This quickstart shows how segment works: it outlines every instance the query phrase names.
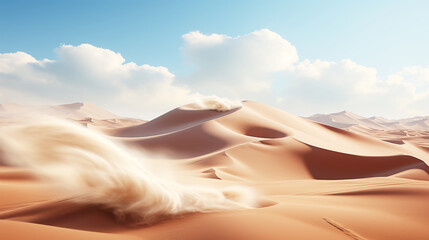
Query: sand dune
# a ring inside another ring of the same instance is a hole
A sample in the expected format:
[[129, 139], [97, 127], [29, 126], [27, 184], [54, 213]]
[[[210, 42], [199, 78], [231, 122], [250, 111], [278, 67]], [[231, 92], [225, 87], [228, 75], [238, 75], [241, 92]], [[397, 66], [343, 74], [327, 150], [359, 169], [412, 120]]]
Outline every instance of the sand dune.
[[308, 119], [326, 125], [356, 133], [367, 135], [392, 143], [399, 144], [406, 144], [404, 143], [412, 144], [426, 151], [429, 151], [429, 144], [427, 140], [429, 139], [429, 116], [426, 117], [420, 116], [410, 118], [395, 120], [390, 120], [382, 117], [376, 116], [365, 118], [350, 112], [345, 111], [326, 115], [322, 114], [317, 114], [309, 117]]
[[0, 112], [3, 114], [7, 113], [6, 117], [7, 116], [11, 116], [17, 114], [23, 114], [27, 115], [34, 114], [43, 114], [50, 115], [62, 118], [77, 120], [88, 118], [103, 119], [114, 119], [119, 117], [91, 103], [87, 102], [78, 102], [80, 103], [65, 104], [61, 105], [47, 106], [28, 106], [11, 103], [4, 103], [0, 104]]
[[41, 118], [52, 117], [71, 120], [83, 124], [81, 125], [97, 127], [102, 129], [107, 128], [111, 128], [129, 126], [146, 122], [142, 120], [120, 117], [96, 105], [89, 102], [81, 102], [59, 105], [33, 106], [21, 105], [7, 102], [0, 104], [0, 126], [5, 125], [12, 125], [18, 123], [24, 123], [30, 121], [34, 121], [35, 118]]
[[350, 112], [346, 111], [330, 114], [318, 114], [308, 117], [310, 120], [338, 128], [346, 129], [354, 126], [354, 127], [358, 126], [364, 128], [378, 130], [396, 130], [400, 129], [417, 130], [429, 130], [429, 116], [424, 117], [422, 116], [396, 120], [392, 120], [377, 116], [366, 118]]
[[[50, 181], [36, 177], [37, 169], [6, 164], [5, 153], [13, 154], [13, 149], [4, 144], [0, 147], [3, 153], [3, 164], [0, 168], [0, 234], [8, 239], [34, 239], [35, 234], [45, 239], [276, 239], [427, 239], [429, 235], [428, 223], [429, 205], [429, 153], [424, 146], [429, 143], [425, 130], [414, 128], [403, 130], [388, 128], [372, 128], [368, 126], [387, 126], [391, 120], [379, 118], [368, 119], [346, 112], [328, 119], [335, 119], [344, 130], [313, 122], [256, 102], [243, 102], [242, 106], [226, 111], [216, 111], [186, 106], [175, 109], [149, 122], [103, 126], [105, 122], [93, 121], [91, 126], [112, 137], [101, 141], [117, 142], [151, 157], [156, 162], [173, 171], [174, 183], [183, 186], [198, 185], [216, 189], [240, 186], [249, 188], [256, 192], [256, 204], [253, 208], [227, 209], [207, 213], [199, 212], [175, 215], [154, 224], [132, 225], [133, 221], [118, 222], [112, 210], [100, 201], [74, 201], [73, 197], [76, 192], [68, 187], [58, 190], [58, 181]], [[422, 126], [427, 123], [422, 119], [412, 119], [409, 124]], [[387, 131], [398, 136], [390, 142], [383, 135]], [[115, 166], [125, 158], [118, 155], [120, 160], [114, 157], [109, 160]], [[112, 198], [122, 197], [120, 184], [117, 193], [112, 193]], [[87, 144], [71, 143], [84, 148]], [[12, 126], [2, 126], [3, 132]], [[115, 147], [105, 143], [108, 150]], [[87, 191], [90, 196], [98, 191]], [[86, 169], [90, 173], [95, 169]]]

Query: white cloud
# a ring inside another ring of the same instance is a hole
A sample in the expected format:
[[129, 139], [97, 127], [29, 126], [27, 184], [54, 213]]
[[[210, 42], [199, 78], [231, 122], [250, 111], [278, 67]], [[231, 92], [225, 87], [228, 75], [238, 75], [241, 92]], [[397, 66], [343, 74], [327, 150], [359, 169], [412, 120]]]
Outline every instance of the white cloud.
[[333, 62], [318, 60], [313, 61], [307, 60], [300, 61], [295, 47], [279, 35], [267, 29], [263, 29], [245, 35], [234, 37], [216, 34], [205, 35], [199, 32], [191, 32], [182, 36], [184, 40], [183, 55], [196, 69], [194, 73], [180, 79], [192, 85], [194, 90], [207, 94], [215, 94], [236, 99], [249, 99], [259, 101], [282, 108], [293, 113], [304, 116], [316, 113], [329, 113], [346, 109], [365, 115], [383, 115], [389, 117], [398, 117], [416, 114], [429, 114], [424, 106], [429, 104], [429, 68], [417, 67], [407, 67], [385, 79], [378, 78], [377, 69], [360, 65], [349, 59]]
[[407, 67], [401, 71], [391, 75], [384, 79], [378, 77], [376, 69], [363, 66], [356, 63], [350, 60], [344, 60], [337, 62], [329, 62], [318, 60], [312, 62], [308, 60], [305, 60], [296, 64], [293, 70], [285, 71], [285, 78], [282, 82], [284, 89], [282, 93], [286, 102], [290, 103], [287, 109], [293, 112], [303, 115], [308, 115], [316, 113], [329, 113], [339, 111], [346, 109], [365, 115], [379, 115], [396, 118], [418, 114], [428, 114], [423, 103], [429, 104], [429, 78], [426, 74], [427, 69], [423, 68]]
[[[34, 104], [43, 103], [54, 103], [80, 101], [90, 101], [113, 110], [117, 113], [132, 116], [153, 117], [176, 106], [188, 102], [191, 96], [190, 91], [187, 87], [175, 84], [174, 76], [166, 67], [156, 67], [148, 65], [138, 65], [132, 62], [126, 64], [124, 58], [119, 54], [107, 49], [98, 48], [89, 44], [83, 44], [78, 46], [64, 45], [54, 50], [58, 56], [57, 60], [44, 60], [40, 61], [23, 52], [0, 54], [0, 100]], [[15, 95], [18, 91], [21, 95]]]
[[346, 59], [339, 62], [329, 62], [321, 60], [317, 60], [313, 61], [305, 60], [296, 64], [293, 69], [289, 70], [284, 73], [284, 77], [278, 84], [283, 87], [283, 91], [280, 93], [288, 105], [287, 109], [301, 115], [306, 115], [313, 114], [317, 112], [330, 112], [339, 111], [355, 105], [354, 101], [358, 99], [362, 95], [380, 94], [382, 90], [378, 85], [377, 71], [373, 68], [370, 68], [359, 65], [350, 60]]
[[360, 93], [372, 92], [377, 91], [377, 69], [366, 67], [359, 65], [349, 59], [345, 59], [339, 62], [330, 62], [319, 60], [312, 62], [305, 60], [295, 65], [294, 69], [290, 72], [299, 78], [306, 79], [311, 79], [315, 82], [319, 82], [324, 84], [333, 85], [340, 88], [345, 91], [352, 91]]
[[[410, 67], [404, 67], [400, 72], [390, 75], [384, 83], [389, 90], [387, 98], [394, 99], [396, 100], [396, 104], [401, 106], [397, 108], [400, 112], [398, 113], [406, 116], [417, 115], [428, 115], [429, 97], [429, 67], [425, 68], [420, 66], [412, 66]], [[392, 106], [385, 106], [392, 110]]]
[[246, 94], [248, 96], [271, 88], [272, 81], [271, 74], [291, 68], [294, 62], [298, 61], [297, 49], [279, 35], [267, 29], [262, 29], [245, 35], [234, 37], [216, 34], [206, 35], [197, 31], [188, 33], [182, 36], [184, 41], [183, 52], [185, 59], [195, 66], [196, 70], [191, 76], [183, 77], [182, 80], [192, 85], [197, 90], [207, 94], [211, 94], [226, 95], [232, 97], [242, 97]]
[[218, 34], [207, 35], [197, 31], [188, 33], [182, 36], [184, 41], [182, 52], [185, 59], [196, 68], [192, 74], [177, 77], [163, 66], [138, 65], [132, 62], [126, 62], [120, 53], [86, 44], [77, 46], [63, 45], [56, 49], [57, 58], [53, 60], [38, 60], [26, 53], [22, 52], [0, 54], [0, 101], [37, 104], [42, 103], [64, 103], [78, 101], [89, 101], [123, 115], [150, 118], [190, 101], [197, 96], [214, 94], [236, 100], [253, 100], [276, 106], [292, 113], [305, 116], [316, 113], [327, 113], [346, 109], [364, 115], [383, 115], [387, 117], [403, 117], [411, 115], [428, 115], [429, 93], [429, 67], [414, 66], [406, 67], [384, 79], [379, 77], [375, 68], [367, 67], [346, 59], [336, 62], [320, 60], [299, 60], [295, 47], [278, 34], [266, 29], [262, 29], [243, 35], [234, 37]]

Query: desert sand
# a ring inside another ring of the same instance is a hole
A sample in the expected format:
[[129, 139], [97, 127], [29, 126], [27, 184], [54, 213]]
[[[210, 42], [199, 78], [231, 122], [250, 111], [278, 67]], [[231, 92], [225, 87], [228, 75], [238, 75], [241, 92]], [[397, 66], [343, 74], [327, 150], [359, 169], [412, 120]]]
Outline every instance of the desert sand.
[[387, 119], [379, 116], [375, 116], [367, 118], [358, 115], [347, 111], [343, 111], [338, 113], [328, 114], [318, 114], [308, 117], [310, 120], [321, 123], [326, 125], [356, 133], [372, 136], [387, 142], [398, 144], [405, 144], [404, 140], [408, 143], [429, 151], [429, 116], [420, 116], [409, 118], [393, 120]]
[[[164, 175], [177, 185], [159, 183], [162, 174], [147, 183], [176, 193], [179, 199], [186, 199], [187, 186], [199, 185], [198, 196], [214, 196], [200, 203], [196, 200], [181, 202], [161, 218], [148, 223], [134, 218], [118, 218], [118, 209], [125, 215], [159, 207], [159, 202], [168, 201], [169, 195], [161, 195], [146, 206], [134, 206], [138, 199], [115, 205], [112, 201], [127, 193], [128, 181], [120, 182], [114, 190], [98, 197], [104, 185], [99, 181], [74, 183], [60, 174], [49, 172], [53, 158], [45, 162], [44, 156], [65, 157], [60, 155], [40, 155], [51, 148], [49, 135], [38, 126], [36, 135], [29, 130], [6, 130], [24, 122], [22, 112], [32, 112], [21, 105], [5, 104], [0, 109], [0, 129], [3, 133], [0, 148], [2, 155], [0, 170], [0, 238], [5, 239], [219, 239], [302, 239], [375, 239], [382, 240], [429, 239], [429, 166], [429, 131], [423, 127], [397, 128], [392, 124], [388, 127], [373, 128], [345, 121], [334, 127], [314, 122], [256, 102], [243, 102], [242, 106], [220, 111], [203, 109], [190, 105], [177, 108], [149, 122], [119, 117], [89, 103], [72, 104], [46, 108], [42, 112], [79, 123], [83, 127], [73, 126], [86, 137], [86, 131], [97, 132], [97, 137], [84, 139], [75, 138], [76, 142], [63, 142], [78, 148], [85, 148], [98, 138], [102, 138], [98, 151], [101, 156], [105, 152], [121, 157], [123, 153], [113, 151], [117, 143], [127, 149], [140, 152], [152, 161], [167, 169]], [[109, 166], [89, 165], [85, 173], [91, 176], [107, 172], [106, 178], [116, 174], [115, 166], [127, 173], [127, 169], [108, 154]], [[234, 188], [250, 190], [249, 200], [223, 189]], [[159, 192], [135, 192], [137, 188], [131, 188], [134, 196], [148, 197]], [[17, 151], [23, 146], [45, 146], [31, 151]], [[21, 165], [6, 159], [15, 154], [25, 164]], [[63, 160], [65, 164], [81, 169], [86, 163], [74, 163]], [[82, 193], [77, 191], [73, 184], [86, 187]], [[370, 123], [382, 126], [383, 118]], [[143, 177], [140, 182], [130, 184], [138, 186], [147, 180]], [[34, 142], [42, 138], [44, 143]], [[362, 123], [367, 120], [358, 118]]]

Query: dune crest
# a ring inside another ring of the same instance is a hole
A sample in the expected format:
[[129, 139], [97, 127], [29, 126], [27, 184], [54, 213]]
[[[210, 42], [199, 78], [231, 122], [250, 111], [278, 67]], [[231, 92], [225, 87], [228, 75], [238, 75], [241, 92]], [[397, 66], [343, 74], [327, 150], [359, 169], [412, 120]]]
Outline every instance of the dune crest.
[[181, 184], [161, 178], [145, 164], [149, 159], [141, 153], [109, 140], [106, 136], [62, 120], [50, 120], [52, 121], [2, 128], [0, 135], [0, 147], [5, 161], [9, 164], [28, 167], [34, 170], [39, 176], [55, 182], [63, 188], [67, 188], [74, 193], [72, 200], [81, 203], [100, 204], [112, 210], [119, 219], [132, 219], [134, 223], [152, 223], [164, 218], [191, 212], [205, 212], [249, 208], [253, 206], [253, 195], [249, 189], [240, 187], [221, 189], [204, 186], [190, 186]]
[[318, 114], [308, 117], [307, 119], [326, 125], [361, 134], [372, 136], [385, 141], [388, 142], [400, 145], [406, 144], [407, 142], [424, 149], [429, 149], [429, 144], [427, 140], [429, 137], [429, 116], [420, 116], [409, 118], [393, 120], [387, 119], [379, 116], [375, 116], [368, 118], [363, 117], [347, 111], [330, 114]]
[[241, 107], [242, 105], [240, 102], [236, 101], [232, 101], [228, 99], [219, 97], [214, 95], [210, 96], [204, 96], [198, 97], [193, 100], [194, 102], [185, 106], [181, 107], [182, 109], [195, 110], [213, 110], [221, 112], [229, 111], [233, 109]]

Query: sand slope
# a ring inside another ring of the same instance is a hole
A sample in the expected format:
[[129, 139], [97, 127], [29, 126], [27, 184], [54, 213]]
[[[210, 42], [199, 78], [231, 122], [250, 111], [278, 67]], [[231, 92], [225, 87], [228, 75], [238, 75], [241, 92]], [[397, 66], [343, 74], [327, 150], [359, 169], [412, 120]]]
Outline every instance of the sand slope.
[[387, 119], [379, 116], [375, 116], [367, 118], [358, 115], [351, 112], [345, 111], [331, 114], [316, 114], [307, 118], [313, 121], [321, 123], [327, 125], [339, 128], [348, 128], [354, 126], [359, 126], [364, 128], [382, 130], [395, 130], [399, 129], [420, 130], [429, 130], [429, 116], [420, 116], [409, 118], [394, 120]]
[[33, 106], [21, 105], [7, 102], [0, 104], [0, 126], [4, 126], [11, 125], [22, 122], [34, 121], [34, 118], [53, 117], [75, 121], [83, 125], [98, 128], [102, 130], [110, 128], [123, 127], [144, 123], [145, 121], [137, 119], [126, 118], [120, 117], [90, 102], [80, 102], [68, 104], [40, 106]]
[[429, 137], [429, 117], [421, 116], [396, 120], [390, 120], [382, 117], [376, 116], [365, 118], [350, 112], [344, 111], [339, 113], [327, 114], [317, 114], [309, 117], [308, 119], [317, 122], [330, 126], [361, 134], [372, 136], [391, 143], [400, 144], [409, 143], [428, 151], [429, 147], [428, 141]]
[[405, 141], [401, 144], [384, 141], [373, 137], [322, 125], [256, 102], [244, 102], [241, 108], [225, 112], [205, 110], [192, 110], [186, 107], [175, 109], [149, 122], [130, 126], [119, 126], [103, 130], [115, 139], [153, 154], [164, 161], [181, 169], [179, 182], [205, 184], [209, 186], [223, 186], [244, 185], [256, 189], [259, 194], [259, 206], [253, 209], [208, 213], [195, 213], [168, 220], [149, 226], [130, 226], [116, 221], [111, 213], [99, 206], [75, 203], [68, 200], [68, 194], [55, 191], [46, 183], [33, 177], [28, 169], [4, 166], [0, 169], [0, 234], [7, 239], [34, 239], [35, 234], [45, 239], [276, 239], [428, 239], [429, 191], [429, 153], [422, 147]]

